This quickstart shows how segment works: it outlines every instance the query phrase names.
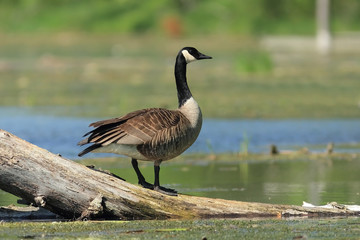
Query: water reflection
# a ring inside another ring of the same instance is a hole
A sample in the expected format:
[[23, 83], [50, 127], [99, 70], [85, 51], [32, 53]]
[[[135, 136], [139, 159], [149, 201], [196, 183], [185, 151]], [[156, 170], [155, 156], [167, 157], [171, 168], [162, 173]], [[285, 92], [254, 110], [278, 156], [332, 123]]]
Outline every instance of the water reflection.
[[[243, 201], [301, 205], [303, 200], [315, 204], [324, 204], [334, 201], [344, 204], [360, 204], [360, 179], [357, 172], [360, 167], [360, 161], [354, 160], [309, 160], [305, 160], [249, 162], [227, 162], [205, 161], [196, 162], [180, 160], [172, 162], [167, 162], [162, 165], [161, 176], [162, 184], [175, 189], [184, 194]], [[123, 158], [110, 164], [103, 165], [100, 160], [95, 165], [107, 169], [134, 184], [138, 181], [130, 165], [130, 159]], [[139, 163], [146, 179], [152, 182], [153, 176], [153, 165], [145, 163]], [[0, 191], [0, 205], [8, 205], [15, 202], [17, 198]]]
[[[300, 205], [304, 200], [315, 204], [321, 204], [333, 201], [344, 203], [359, 203], [360, 198], [359, 193], [359, 188], [360, 181], [356, 170], [360, 165], [358, 161], [329, 160], [324, 162], [305, 161], [285, 162], [278, 162], [270, 163], [266, 162], [258, 163], [251, 163], [231, 164], [232, 167], [237, 167], [237, 170], [223, 171], [226, 166], [229, 170], [229, 165], [217, 164], [209, 168], [205, 174], [198, 173], [199, 169], [192, 169], [189, 175], [197, 175], [199, 181], [203, 180], [203, 187], [215, 187], [221, 189], [225, 189], [228, 191], [218, 191], [192, 192], [192, 193], [210, 197], [223, 197], [229, 199], [249, 201], [275, 203], [292, 204]], [[191, 182], [187, 182], [183, 184], [191, 187]], [[245, 168], [246, 174], [243, 176]], [[188, 180], [185, 176], [184, 180]]]
[[[164, 163], [162, 167], [162, 183], [168, 186], [176, 189], [180, 192], [186, 194], [216, 198], [222, 198], [234, 200], [258, 202], [301, 205], [303, 201], [310, 202], [314, 204], [323, 204], [334, 201], [345, 204], [359, 204], [360, 200], [360, 179], [357, 172], [360, 166], [360, 162], [355, 160], [351, 161], [345, 160], [305, 160], [251, 162], [218, 162], [210, 161], [197, 164], [191, 161], [179, 164], [177, 163]], [[124, 169], [112, 169], [111, 171], [115, 172], [132, 183], [136, 183], [136, 177], [131, 167]], [[153, 177], [153, 169], [151, 165], [147, 165], [143, 170], [145, 175], [151, 181]]]

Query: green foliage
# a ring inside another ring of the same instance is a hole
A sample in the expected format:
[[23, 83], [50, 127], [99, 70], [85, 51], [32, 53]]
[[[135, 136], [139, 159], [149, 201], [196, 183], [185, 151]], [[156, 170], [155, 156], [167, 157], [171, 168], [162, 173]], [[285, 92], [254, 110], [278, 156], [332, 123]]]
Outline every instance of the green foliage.
[[0, 29], [3, 31], [43, 31], [51, 32], [62, 31], [85, 31], [94, 32], [98, 31], [107, 32], [141, 32], [156, 27], [156, 20], [161, 12], [166, 10], [165, 4], [167, 0], [137, 1], [124, 0], [118, 1], [114, 0], [108, 1], [98, 1], [94, 0], [84, 1], [61, 1], [57, 0], [53, 1], [33, 0], [19, 0], [17, 1], [4, 1], [0, 2], [0, 20], [1, 18]]
[[240, 153], [246, 155], [248, 155], [249, 151], [248, 150], [250, 140], [245, 132], [243, 135], [243, 139], [241, 143], [240, 144]]
[[[163, 23], [167, 21], [167, 17], [171, 16], [179, 19], [180, 28], [187, 34], [224, 33], [260, 34], [312, 34], [315, 30], [315, 0], [279, 0], [275, 1], [265, 0], [225, 0], [221, 1], [213, 0], [207, 0], [203, 1], [197, 0], [192, 1], [188, 0], [150, 0], [146, 1], [136, 0], [109, 0], [105, 1], [91, 0], [80, 0], [76, 1], [64, 0], [1, 0], [0, 5], [0, 32], [21, 32], [44, 31], [48, 32], [67, 31], [134, 33], [150, 31], [162, 32], [166, 31]], [[356, 0], [332, 0], [331, 5], [331, 15], [332, 27], [334, 31], [344, 31], [359, 30], [360, 10], [360, 2]]]
[[214, 150], [213, 146], [210, 140], [211, 139], [206, 139], [206, 144], [211, 154], [214, 154], [215, 153]]

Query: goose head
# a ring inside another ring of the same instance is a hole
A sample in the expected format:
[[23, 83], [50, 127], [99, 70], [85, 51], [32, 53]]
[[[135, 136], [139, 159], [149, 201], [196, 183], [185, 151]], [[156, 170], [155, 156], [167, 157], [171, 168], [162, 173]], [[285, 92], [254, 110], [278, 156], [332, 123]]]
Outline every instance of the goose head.
[[187, 64], [193, 61], [205, 59], [212, 59], [212, 57], [206, 55], [199, 52], [196, 48], [192, 47], [183, 47], [185, 48], [181, 49], [179, 54], [181, 54], [184, 58]]

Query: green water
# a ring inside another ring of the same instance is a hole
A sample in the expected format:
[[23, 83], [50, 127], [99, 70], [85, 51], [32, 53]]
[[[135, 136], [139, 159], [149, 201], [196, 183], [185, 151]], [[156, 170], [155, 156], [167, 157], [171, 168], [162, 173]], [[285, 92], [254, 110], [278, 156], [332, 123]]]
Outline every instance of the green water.
[[[360, 166], [360, 161], [359, 157], [336, 158], [324, 157], [317, 159], [308, 159], [304, 156], [297, 159], [280, 160], [269, 156], [267, 160], [213, 160], [177, 159], [169, 162], [165, 162], [161, 165], [160, 180], [162, 185], [173, 188], [184, 194], [244, 201], [280, 204], [288, 204], [301, 205], [303, 201], [315, 204], [325, 204], [333, 201], [344, 204], [360, 204], [360, 179], [358, 173]], [[137, 179], [128, 158], [119, 158], [117, 159], [100, 159], [84, 160], [82, 164], [92, 164], [103, 169], [107, 169], [131, 183], [136, 184]], [[153, 168], [152, 163], [140, 162], [140, 168], [149, 183], [153, 181]], [[0, 206], [8, 205], [15, 203], [17, 198], [4, 192], [0, 192]]]
[[[238, 161], [219, 161], [189, 160], [180, 162], [168, 163], [164, 163], [161, 169], [161, 174], [160, 179], [162, 184], [176, 189], [181, 193], [214, 198], [220, 198], [245, 201], [284, 204], [290, 204], [301, 205], [303, 201], [310, 202], [314, 204], [323, 204], [334, 201], [345, 204], [360, 204], [360, 179], [358, 175], [358, 170], [360, 166], [360, 159], [354, 160], [332, 159], [310, 160], [305, 160], [278, 161], [274, 160], [257, 162], [247, 161], [248, 162]], [[126, 168], [122, 169], [109, 169], [114, 173], [127, 179], [129, 182], [136, 183], [137, 179], [131, 168]], [[153, 176], [153, 167], [147, 164], [143, 171], [148, 180], [152, 182]]]

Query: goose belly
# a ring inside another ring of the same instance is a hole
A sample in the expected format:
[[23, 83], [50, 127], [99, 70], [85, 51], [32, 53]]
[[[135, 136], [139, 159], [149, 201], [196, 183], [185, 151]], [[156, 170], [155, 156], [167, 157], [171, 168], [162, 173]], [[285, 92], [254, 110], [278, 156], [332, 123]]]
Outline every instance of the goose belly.
[[108, 145], [100, 147], [100, 148], [93, 150], [93, 152], [98, 153], [113, 153], [121, 155], [124, 155], [133, 158], [143, 160], [147, 160], [146, 157], [141, 154], [137, 149], [137, 145], [129, 145], [112, 143]]
[[154, 161], [158, 160], [165, 161], [174, 158], [182, 153], [187, 149], [195, 142], [197, 135], [191, 134], [193, 135], [185, 135], [181, 137], [176, 138], [170, 141], [155, 145], [148, 144], [138, 145], [129, 145], [119, 144], [113, 143], [94, 150], [93, 152], [102, 153], [113, 153], [126, 156], [140, 160], [150, 161]]
[[193, 144], [197, 138], [200, 131], [200, 128], [196, 129], [190, 129], [182, 135], [175, 138], [171, 138], [167, 141], [159, 141], [162, 143], [154, 144], [151, 143], [140, 145], [137, 148], [140, 153], [147, 158], [146, 160], [154, 160], [152, 161], [159, 160], [164, 161], [169, 160], [181, 154]]

